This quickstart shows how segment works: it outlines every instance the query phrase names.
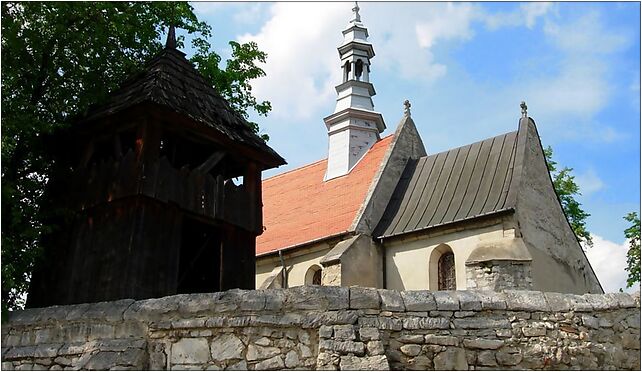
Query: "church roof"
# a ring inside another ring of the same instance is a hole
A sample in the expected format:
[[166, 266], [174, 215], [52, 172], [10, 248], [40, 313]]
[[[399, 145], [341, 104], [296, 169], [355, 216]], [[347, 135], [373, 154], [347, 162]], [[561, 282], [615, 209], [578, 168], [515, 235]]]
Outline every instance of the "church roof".
[[324, 177], [327, 166], [327, 158], [267, 179], [263, 180], [263, 221], [266, 230], [257, 239], [256, 254], [260, 255], [330, 237], [348, 232], [367, 195], [368, 190], [381, 164], [387, 149], [392, 142], [394, 135], [389, 135], [373, 145], [350, 173], [324, 182]]
[[81, 122], [93, 121], [116, 113], [145, 102], [149, 102], [164, 106], [176, 112], [192, 119], [200, 125], [213, 129], [235, 143], [241, 144], [261, 152], [261, 160], [266, 164], [273, 166], [285, 164], [284, 160], [248, 127], [247, 121], [239, 114], [233, 110], [225, 100], [203, 77], [185, 57], [185, 54], [168, 46], [159, 53], [147, 63], [141, 72], [130, 77], [115, 91], [111, 94], [110, 98], [106, 104], [92, 110]]
[[517, 188], [513, 169], [522, 162], [518, 159], [518, 131], [514, 131], [478, 142], [436, 154], [409, 160], [382, 218], [373, 235], [380, 238], [394, 236], [513, 209], [515, 200], [509, 196], [511, 189]]

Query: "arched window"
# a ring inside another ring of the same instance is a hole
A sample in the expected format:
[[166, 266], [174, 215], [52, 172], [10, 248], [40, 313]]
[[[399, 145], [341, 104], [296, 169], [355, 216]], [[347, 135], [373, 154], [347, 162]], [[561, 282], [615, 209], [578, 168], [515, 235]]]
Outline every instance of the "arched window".
[[322, 268], [318, 265], [314, 265], [310, 267], [306, 273], [305, 278], [305, 284], [308, 285], [321, 285]]
[[350, 77], [351, 67], [351, 63], [352, 62], [348, 61], [344, 64], [343, 72], [344, 70], [344, 74], [343, 81], [344, 82], [348, 81]]
[[361, 78], [363, 71], [363, 64], [362, 60], [358, 59], [355, 65], [355, 77], [357, 81], [361, 80]]
[[456, 284], [455, 267], [454, 254], [451, 252], [447, 252], [442, 254], [438, 262], [438, 290], [456, 290]]
[[457, 290], [457, 275], [456, 270], [455, 255], [451, 247], [446, 244], [439, 244], [430, 253], [428, 270], [429, 278], [428, 289], [433, 290]]

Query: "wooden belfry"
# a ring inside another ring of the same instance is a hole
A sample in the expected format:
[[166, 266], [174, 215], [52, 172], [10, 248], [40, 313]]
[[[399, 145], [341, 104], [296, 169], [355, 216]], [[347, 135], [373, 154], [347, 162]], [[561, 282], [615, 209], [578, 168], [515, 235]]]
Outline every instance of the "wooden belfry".
[[211, 292], [233, 288], [253, 289], [255, 280], [255, 239], [262, 231], [261, 171], [285, 164], [284, 160], [249, 129], [247, 123], [204, 79], [177, 48], [172, 26], [165, 48], [147, 63], [143, 71], [125, 81], [104, 106], [92, 110], [74, 125], [63, 141], [58, 141], [61, 163], [66, 164], [67, 174], [50, 182], [49, 194], [56, 204], [71, 211], [71, 217], [59, 222], [62, 227], [44, 238], [45, 258], [34, 272], [27, 304], [31, 307], [112, 300], [125, 298], [142, 299], [181, 293]]

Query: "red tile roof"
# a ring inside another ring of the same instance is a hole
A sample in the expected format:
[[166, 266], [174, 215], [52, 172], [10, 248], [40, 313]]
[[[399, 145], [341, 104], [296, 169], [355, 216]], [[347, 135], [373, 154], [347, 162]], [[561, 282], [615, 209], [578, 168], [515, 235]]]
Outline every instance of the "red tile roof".
[[263, 180], [263, 223], [265, 230], [262, 235], [257, 237], [256, 254], [260, 255], [342, 233], [348, 231], [365, 198], [370, 185], [394, 136], [390, 134], [375, 144], [349, 174], [323, 182], [327, 163], [326, 159]]

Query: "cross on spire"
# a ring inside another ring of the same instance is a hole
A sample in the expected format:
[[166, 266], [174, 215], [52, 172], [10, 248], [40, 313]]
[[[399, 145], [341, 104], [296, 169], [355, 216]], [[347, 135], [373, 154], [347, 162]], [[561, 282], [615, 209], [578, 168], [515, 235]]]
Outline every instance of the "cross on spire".
[[361, 22], [361, 20], [359, 12], [360, 9], [357, 1], [355, 1], [355, 5], [352, 9], [352, 10], [354, 13], [354, 19], [350, 21], [354, 23], [357, 22]]
[[403, 104], [404, 104], [404, 115], [410, 117], [411, 115], [410, 109], [411, 105], [410, 101], [406, 99]]
[[525, 101], [522, 101], [520, 105], [522, 117], [525, 118], [528, 116], [527, 113], [527, 106]]

